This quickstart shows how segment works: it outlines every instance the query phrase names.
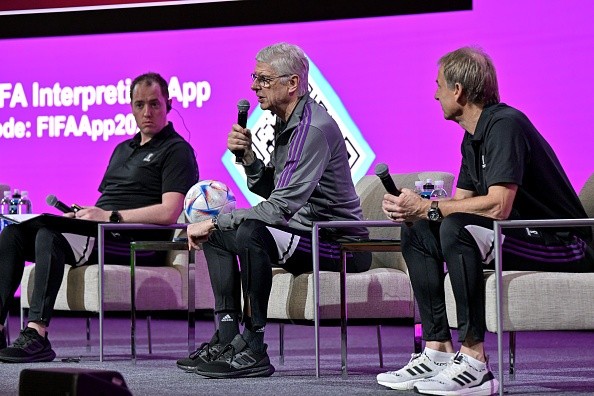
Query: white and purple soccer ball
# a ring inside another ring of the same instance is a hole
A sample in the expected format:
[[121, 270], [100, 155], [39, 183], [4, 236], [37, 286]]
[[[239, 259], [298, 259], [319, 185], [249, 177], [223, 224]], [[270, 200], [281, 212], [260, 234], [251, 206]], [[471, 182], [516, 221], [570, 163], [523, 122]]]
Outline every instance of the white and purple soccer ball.
[[186, 195], [184, 202], [184, 211], [186, 219], [191, 223], [196, 223], [231, 211], [235, 208], [236, 200], [232, 191], [222, 182], [214, 180], [202, 180], [190, 188]]

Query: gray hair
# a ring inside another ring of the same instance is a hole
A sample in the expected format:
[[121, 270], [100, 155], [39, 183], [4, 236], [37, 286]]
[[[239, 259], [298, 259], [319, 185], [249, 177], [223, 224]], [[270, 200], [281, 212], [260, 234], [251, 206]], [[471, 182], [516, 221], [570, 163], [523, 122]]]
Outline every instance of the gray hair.
[[[256, 61], [268, 64], [280, 75], [291, 75], [295, 74], [299, 76], [298, 96], [302, 96], [308, 93], [309, 89], [308, 80], [309, 62], [302, 49], [296, 45], [285, 43], [277, 43], [260, 50], [256, 56]], [[281, 80], [284, 84], [289, 79], [286, 77]]]
[[483, 50], [477, 47], [462, 47], [443, 56], [438, 63], [443, 69], [444, 77], [448, 88], [453, 89], [456, 82], [460, 84], [469, 102], [486, 106], [500, 102], [497, 78], [495, 68], [491, 59]]

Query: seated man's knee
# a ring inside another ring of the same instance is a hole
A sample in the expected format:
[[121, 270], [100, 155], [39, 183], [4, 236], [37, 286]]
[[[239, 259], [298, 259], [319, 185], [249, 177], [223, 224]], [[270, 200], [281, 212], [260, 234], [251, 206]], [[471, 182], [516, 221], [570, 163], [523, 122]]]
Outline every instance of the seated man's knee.
[[269, 233], [266, 227], [266, 223], [259, 220], [249, 219], [241, 223], [238, 228], [236, 235], [236, 242], [239, 249], [243, 249], [252, 247], [256, 244], [260, 243], [262, 239], [262, 233]]
[[459, 243], [460, 233], [468, 223], [464, 219], [464, 214], [460, 213], [453, 213], [444, 218], [441, 223], [440, 232], [440, 242], [443, 250], [445, 251]]
[[16, 245], [21, 245], [26, 235], [22, 227], [15, 224], [10, 224], [3, 228], [0, 234], [0, 248], [8, 247], [12, 247]]
[[15, 225], [14, 224], [10, 224], [3, 228], [2, 232], [0, 234], [0, 241], [4, 242], [5, 241], [12, 241], [21, 234], [21, 232], [19, 228]]
[[423, 240], [425, 235], [427, 235], [431, 233], [429, 220], [419, 220], [408, 226], [403, 226], [401, 229], [401, 242], [403, 247], [411, 244], [417, 241]]
[[57, 232], [46, 228], [42, 228], [38, 230], [36, 236], [35, 245], [37, 250], [41, 249], [43, 251], [51, 248], [57, 242], [59, 235]]

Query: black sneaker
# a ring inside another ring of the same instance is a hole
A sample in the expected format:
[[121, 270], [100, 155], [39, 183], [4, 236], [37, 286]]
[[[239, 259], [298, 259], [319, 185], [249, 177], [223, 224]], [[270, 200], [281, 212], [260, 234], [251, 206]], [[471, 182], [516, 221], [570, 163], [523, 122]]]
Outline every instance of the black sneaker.
[[6, 332], [5, 328], [0, 331], [0, 350], [5, 349], [7, 346], [6, 336]]
[[0, 361], [9, 363], [52, 362], [56, 356], [47, 337], [47, 332], [45, 337], [40, 336], [38, 332], [34, 329], [28, 327], [21, 331], [19, 336], [11, 346], [0, 351]]
[[215, 378], [263, 377], [271, 376], [275, 371], [275, 368], [271, 365], [266, 350], [267, 345], [262, 353], [257, 353], [251, 350], [239, 333], [232, 341], [232, 342], [224, 347], [218, 356], [214, 358], [211, 362], [201, 363], [196, 366], [195, 373], [206, 377]]
[[217, 330], [209, 342], [202, 343], [189, 357], [177, 360], [177, 367], [187, 372], [193, 372], [198, 364], [212, 361], [220, 352], [222, 350], [222, 346], [219, 342], [219, 334]]

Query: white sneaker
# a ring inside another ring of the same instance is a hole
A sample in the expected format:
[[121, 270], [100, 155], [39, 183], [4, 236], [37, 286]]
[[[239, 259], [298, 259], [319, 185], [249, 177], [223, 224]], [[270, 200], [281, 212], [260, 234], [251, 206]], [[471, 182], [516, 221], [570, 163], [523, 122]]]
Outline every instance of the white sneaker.
[[[487, 364], [479, 362], [461, 353], [457, 353], [448, 364], [447, 368], [443, 370], [434, 377], [419, 381], [414, 384], [414, 388], [416, 392], [424, 394], [449, 396], [452, 395], [467, 395], [488, 396], [497, 393], [499, 383], [494, 377]], [[470, 359], [474, 360], [471, 364]]]
[[423, 379], [434, 376], [446, 368], [448, 363], [439, 363], [434, 361], [424, 352], [416, 354], [411, 354], [411, 358], [408, 364], [399, 370], [377, 374], [377, 380], [378, 384], [397, 390], [412, 390], [415, 383]]

